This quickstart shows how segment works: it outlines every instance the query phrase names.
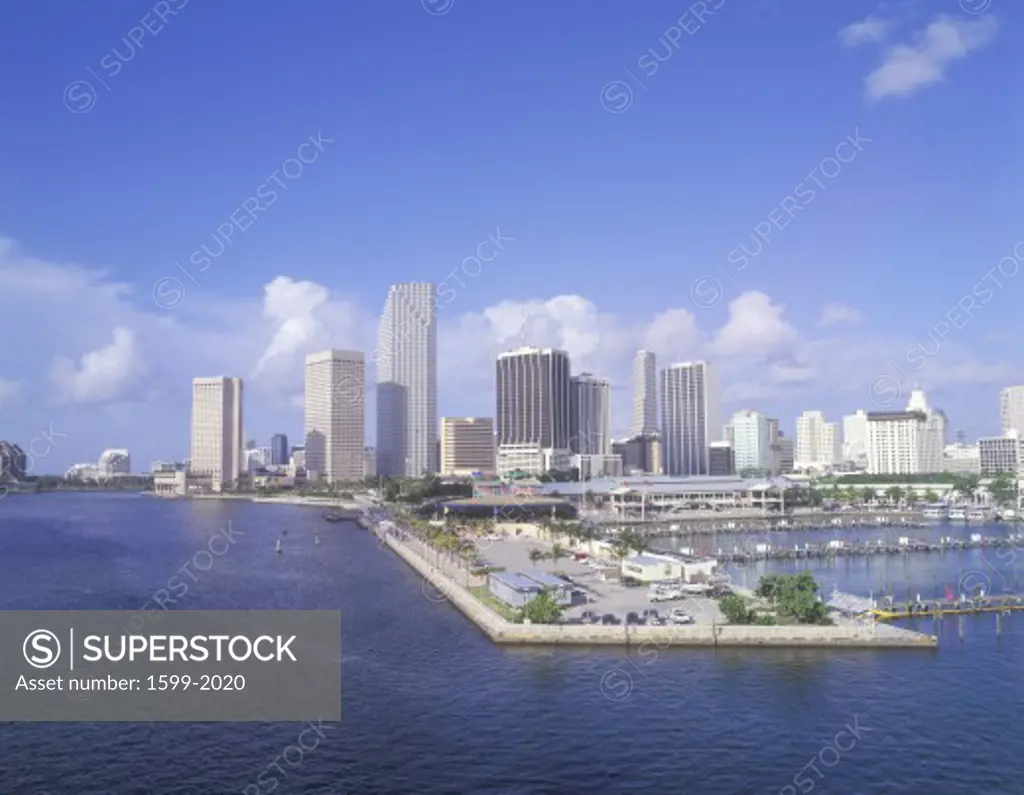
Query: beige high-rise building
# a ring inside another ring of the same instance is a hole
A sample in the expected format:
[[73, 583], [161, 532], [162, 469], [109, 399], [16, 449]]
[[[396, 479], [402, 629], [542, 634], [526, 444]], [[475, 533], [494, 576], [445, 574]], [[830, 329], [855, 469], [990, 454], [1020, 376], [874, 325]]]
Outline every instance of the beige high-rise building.
[[821, 411], [805, 411], [796, 419], [795, 467], [800, 470], [824, 470], [839, 464], [842, 458], [842, 437], [839, 424], [827, 422]]
[[1024, 386], [1009, 386], [1000, 391], [1001, 429], [1004, 436], [1012, 430], [1024, 436]]
[[305, 425], [305, 467], [310, 480], [325, 479], [329, 482], [361, 480], [364, 476], [365, 420], [365, 358], [363, 352], [346, 350], [327, 350], [308, 355], [305, 361], [305, 390], [304, 403]]
[[494, 423], [492, 418], [470, 417], [465, 418], [445, 417], [441, 419], [440, 456], [442, 476], [469, 476], [476, 472], [494, 473], [496, 464], [495, 455]]
[[218, 491], [235, 487], [243, 469], [242, 461], [243, 451], [242, 380], [236, 377], [201, 377], [193, 379], [193, 399], [191, 423], [190, 470], [193, 474], [211, 478], [211, 489]]

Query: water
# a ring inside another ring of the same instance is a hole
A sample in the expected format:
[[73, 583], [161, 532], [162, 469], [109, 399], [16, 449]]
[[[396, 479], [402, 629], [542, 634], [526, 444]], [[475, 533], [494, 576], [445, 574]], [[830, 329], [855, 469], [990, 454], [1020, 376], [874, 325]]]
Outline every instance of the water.
[[[214, 501], [163, 502], [128, 495], [64, 495], [9, 497], [0, 503], [0, 607], [7, 609], [138, 609], [230, 522], [238, 541], [195, 580], [175, 607], [189, 609], [244, 608], [340, 608], [343, 612], [343, 710], [341, 723], [324, 727], [324, 738], [294, 766], [281, 760], [275, 793], [766, 793], [811, 791], [823, 793], [1019, 793], [1024, 791], [1024, 741], [1019, 730], [1024, 698], [1024, 615], [1005, 620], [997, 638], [993, 616], [967, 618], [961, 644], [954, 619], [945, 622], [938, 651], [694, 650], [506, 649], [493, 646], [450, 605], [430, 601], [419, 577], [366, 533], [348, 525], [325, 525], [313, 509]], [[266, 792], [255, 780], [306, 727], [301, 724], [4, 724], [0, 725], [0, 795], [207, 795]], [[925, 590], [938, 566], [943, 579], [978, 561], [965, 556], [920, 556], [925, 562], [848, 561], [826, 571], [854, 593], [883, 578], [873, 567], [889, 566], [885, 576], [919, 578], [909, 588]], [[286, 528], [283, 555], [274, 554], [275, 541]]]

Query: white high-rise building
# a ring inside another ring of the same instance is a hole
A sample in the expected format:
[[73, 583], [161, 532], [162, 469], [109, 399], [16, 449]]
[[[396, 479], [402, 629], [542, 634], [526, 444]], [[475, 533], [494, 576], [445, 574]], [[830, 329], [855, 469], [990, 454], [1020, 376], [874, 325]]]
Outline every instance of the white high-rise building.
[[928, 418], [922, 411], [904, 412], [869, 412], [868, 417], [868, 474], [916, 474], [922, 472], [922, 462]]
[[852, 415], [844, 416], [842, 422], [843, 439], [842, 454], [842, 459], [865, 467], [867, 463], [868, 421], [867, 411], [858, 410]]
[[1024, 386], [1017, 385], [1004, 388], [1000, 393], [1001, 427], [1003, 435], [1013, 430], [1024, 437]]
[[329, 482], [361, 480], [364, 476], [365, 415], [365, 360], [363, 352], [343, 350], [328, 350], [308, 355], [305, 360], [304, 430], [305, 434], [304, 464], [310, 481], [325, 479]]
[[926, 417], [926, 425], [921, 450], [921, 473], [938, 473], [943, 471], [943, 456], [946, 445], [946, 435], [947, 422], [945, 414], [940, 410], [930, 408], [924, 391], [917, 389], [911, 391], [906, 411], [923, 413]]
[[391, 286], [379, 324], [377, 359], [377, 467], [379, 475], [415, 477], [438, 471], [437, 345], [435, 284], [430, 283], [405, 283]]
[[760, 470], [763, 476], [772, 474], [773, 466], [773, 429], [770, 419], [759, 412], [751, 410], [742, 410], [733, 414], [727, 429], [726, 437], [732, 444], [735, 472], [741, 474], [749, 470]]
[[210, 478], [213, 491], [234, 488], [243, 470], [243, 442], [242, 381], [239, 377], [216, 377], [194, 378], [193, 383], [193, 398], [191, 424], [190, 471], [194, 474]]
[[661, 425], [665, 474], [675, 476], [709, 475], [710, 470], [710, 444], [722, 440], [723, 430], [720, 420], [717, 378], [712, 363], [704, 361], [673, 364], [661, 372], [660, 398], [662, 417]]
[[656, 362], [655, 353], [645, 350], [639, 350], [634, 358], [632, 374], [633, 388], [631, 435], [656, 435], [659, 431]]
[[815, 469], [820, 470], [836, 466], [842, 460], [842, 438], [838, 423], [828, 423], [821, 411], [805, 411], [796, 421], [795, 464], [796, 469]]
[[606, 456], [611, 454], [611, 431], [610, 386], [608, 380], [584, 373], [570, 378], [569, 430], [570, 434], [569, 447], [573, 454]]

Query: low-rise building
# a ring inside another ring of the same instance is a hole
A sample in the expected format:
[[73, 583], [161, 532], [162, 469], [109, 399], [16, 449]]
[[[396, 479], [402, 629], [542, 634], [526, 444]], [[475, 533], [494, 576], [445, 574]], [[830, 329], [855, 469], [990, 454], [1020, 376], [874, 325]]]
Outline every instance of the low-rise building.
[[510, 607], [517, 609], [522, 607], [542, 592], [542, 587], [536, 582], [520, 574], [508, 572], [491, 572], [488, 577], [488, 592], [494, 598]]
[[1022, 450], [1022, 441], [1015, 432], [1011, 431], [1006, 436], [998, 437], [983, 437], [978, 440], [979, 462], [979, 470], [982, 477], [993, 476], [1003, 473], [1019, 473], [1024, 462], [1024, 450]]
[[944, 448], [942, 460], [942, 471], [965, 475], [980, 475], [981, 471], [980, 451], [978, 444], [968, 444], [960, 442], [948, 445]]
[[100, 456], [97, 464], [98, 474], [100, 479], [108, 479], [118, 475], [130, 474], [131, 470], [130, 457], [129, 450], [121, 448], [122, 449], [110, 449], [104, 450]]
[[572, 605], [574, 588], [571, 583], [556, 576], [542, 572], [533, 571], [531, 572], [522, 572], [521, 576], [536, 583], [544, 591], [549, 592], [557, 603], [564, 606]]
[[573, 455], [572, 460], [572, 467], [578, 470], [580, 480], [588, 480], [596, 478], [619, 477], [623, 475], [623, 465], [621, 455]]
[[623, 560], [621, 566], [622, 577], [636, 580], [643, 583], [657, 582], [667, 580], [677, 580], [683, 578], [683, 566], [681, 560], [659, 555], [646, 554], [632, 556]]

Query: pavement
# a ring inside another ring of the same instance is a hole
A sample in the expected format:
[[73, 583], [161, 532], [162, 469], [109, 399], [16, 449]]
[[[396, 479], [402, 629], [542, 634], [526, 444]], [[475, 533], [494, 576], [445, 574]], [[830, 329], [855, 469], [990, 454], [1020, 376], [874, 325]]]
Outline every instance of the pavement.
[[551, 574], [556, 571], [564, 573], [586, 593], [587, 602], [567, 609], [563, 614], [565, 618], [577, 618], [587, 609], [600, 615], [611, 614], [623, 621], [630, 611], [642, 615], [645, 609], [656, 609], [661, 616], [666, 616], [671, 608], [682, 607], [698, 624], [725, 623], [715, 600], [698, 597], [689, 597], [669, 602], [652, 603], [648, 598], [647, 586], [628, 588], [616, 582], [603, 582], [592, 569], [570, 557], [557, 562], [546, 560], [534, 563], [529, 560], [530, 551], [534, 549], [549, 553], [551, 547], [530, 537], [520, 536], [502, 540], [482, 540], [477, 545], [481, 555], [492, 566], [504, 567], [506, 571], [527, 573], [537, 571]]

